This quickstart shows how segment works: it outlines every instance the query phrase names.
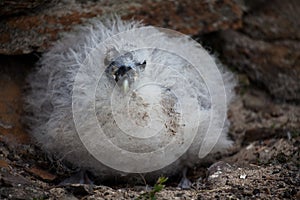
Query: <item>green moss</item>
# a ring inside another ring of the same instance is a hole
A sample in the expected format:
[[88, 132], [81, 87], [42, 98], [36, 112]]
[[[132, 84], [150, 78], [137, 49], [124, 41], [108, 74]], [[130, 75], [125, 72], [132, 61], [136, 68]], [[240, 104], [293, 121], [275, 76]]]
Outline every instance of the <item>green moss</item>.
[[153, 187], [153, 189], [151, 191], [144, 193], [137, 198], [137, 200], [142, 200], [140, 199], [149, 200], [156, 200], [157, 198], [156, 199], [156, 194], [161, 191], [165, 188], [165, 182], [169, 179], [165, 177], [160, 177], [157, 181]]

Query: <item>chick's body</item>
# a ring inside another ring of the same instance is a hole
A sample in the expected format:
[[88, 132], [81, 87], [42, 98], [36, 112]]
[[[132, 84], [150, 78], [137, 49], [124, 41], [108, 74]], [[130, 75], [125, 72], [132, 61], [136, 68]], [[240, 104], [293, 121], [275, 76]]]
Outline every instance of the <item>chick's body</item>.
[[[185, 59], [168, 50], [170, 46], [185, 51], [192, 42], [183, 36], [173, 37], [153, 27], [148, 27], [141, 32], [135, 32], [141, 25], [135, 22], [125, 22], [115, 19], [106, 23], [95, 21], [88, 25], [78, 28], [73, 32], [66, 35], [59, 41], [41, 58], [40, 67], [27, 78], [31, 89], [26, 98], [26, 109], [30, 114], [26, 118], [32, 134], [45, 150], [97, 175], [108, 178], [131, 172], [146, 172], [150, 174], [172, 174], [185, 166], [193, 165], [199, 161], [198, 155], [201, 144], [210, 142], [214, 145], [211, 149], [215, 152], [227, 148], [231, 143], [226, 137], [228, 123], [222, 119], [222, 109], [212, 109], [211, 97], [218, 91], [224, 90], [223, 85], [214, 85], [218, 90], [210, 91], [204, 79], [214, 79], [213, 73], [207, 77], [201, 71], [210, 74], [212, 59], [200, 46], [193, 46], [201, 52], [193, 55], [204, 62], [195, 67]], [[149, 166], [154, 163], [151, 156], [139, 162], [139, 156], [128, 160], [125, 154], [129, 152], [137, 155], [149, 155], [158, 150], [161, 159], [153, 159], [158, 163], [154, 167], [141, 169], [141, 163]], [[230, 73], [223, 71], [222, 76], [224, 81], [227, 100], [231, 99], [231, 91], [233, 84], [229, 81]], [[213, 129], [209, 138], [208, 142], [204, 139], [209, 128]], [[212, 112], [216, 122], [209, 126]], [[112, 147], [118, 147], [119, 151], [113, 151]], [[216, 134], [222, 128], [221, 135]]]

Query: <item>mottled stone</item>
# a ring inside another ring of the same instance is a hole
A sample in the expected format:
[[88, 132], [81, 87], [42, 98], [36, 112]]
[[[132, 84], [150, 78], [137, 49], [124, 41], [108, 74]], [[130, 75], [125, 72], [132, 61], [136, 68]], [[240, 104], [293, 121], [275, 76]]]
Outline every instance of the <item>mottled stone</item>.
[[48, 181], [52, 181], [57, 178], [56, 177], [56, 176], [52, 174], [47, 171], [41, 169], [37, 167], [33, 167], [26, 169], [26, 171], [34, 175], [35, 176], [36, 176], [43, 180]]
[[231, 65], [246, 73], [252, 81], [262, 84], [272, 95], [279, 99], [292, 100], [300, 100], [300, 86], [299, 82], [300, 78], [300, 41], [292, 41], [284, 40], [271, 42], [253, 39], [244, 34], [231, 30], [221, 32], [221, 38], [224, 43], [222, 47], [222, 52], [227, 62]]
[[[300, 0], [287, 0], [289, 1], [275, 0], [271, 1], [260, 0], [260, 2], [255, 4], [256, 6], [251, 9], [250, 14], [245, 16], [243, 20], [243, 32], [252, 37], [259, 40], [266, 40], [270, 41], [275, 40], [300, 40], [300, 20], [298, 19], [300, 11]], [[247, 0], [252, 1], [253, 0]]]
[[237, 31], [230, 30], [219, 33], [221, 41], [218, 42], [223, 56], [229, 65], [233, 66], [246, 73], [253, 82], [267, 89], [272, 96], [278, 99], [293, 101], [300, 101], [300, 95], [300, 20], [297, 18], [300, 11], [300, 1], [295, 0], [283, 1], [278, 0], [272, 1], [262, 1], [258, 0], [251, 3], [250, 7], [243, 20], [243, 27]]
[[28, 12], [32, 12], [34, 9], [38, 9], [41, 6], [51, 2], [52, 0], [21, 0], [23, 1], [15, 0], [3, 0], [1, 1], [0, 2], [0, 16], [4, 16], [11, 15]]
[[214, 1], [207, 1], [203, 0], [195, 2], [191, 0], [171, 1], [161, 1], [147, 0], [149, 1], [136, 0], [128, 2], [119, 0], [109, 1], [63, 1], [52, 5], [38, 11], [4, 18], [0, 20], [0, 54], [26, 54], [35, 51], [42, 52], [46, 50], [52, 42], [58, 39], [60, 32], [68, 31], [75, 25], [83, 23], [89, 19], [96, 17], [100, 18], [105, 18], [117, 13], [124, 19], [132, 19], [143, 20], [144, 23], [162, 27], [171, 28], [189, 34], [206, 33], [222, 29], [233, 28], [239, 28], [241, 25], [242, 12], [239, 6], [234, 0]]

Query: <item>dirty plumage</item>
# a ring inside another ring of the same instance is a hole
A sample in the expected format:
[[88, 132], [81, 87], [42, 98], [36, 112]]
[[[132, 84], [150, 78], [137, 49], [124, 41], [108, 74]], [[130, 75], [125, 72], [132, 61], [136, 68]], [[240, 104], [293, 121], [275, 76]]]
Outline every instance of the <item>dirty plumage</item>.
[[[212, 134], [206, 144], [213, 140], [217, 141], [211, 152], [222, 151], [231, 145], [231, 141], [227, 139], [228, 121], [223, 121], [219, 114], [223, 111], [216, 109], [212, 111], [212, 104], [210, 100], [213, 91], [208, 91], [205, 80], [215, 78], [209, 63], [213, 58], [199, 45], [192, 47], [199, 50], [200, 54], [193, 55], [204, 60], [198, 67], [211, 76], [202, 78], [191, 64], [183, 58], [159, 48], [160, 47], [173, 47], [186, 50], [192, 43], [187, 37], [179, 36], [173, 37], [153, 27], [147, 27], [147, 31], [137, 33], [134, 30], [145, 26], [135, 21], [125, 22], [117, 18], [103, 22], [98, 20], [92, 21], [87, 25], [75, 28], [71, 33], [66, 34], [43, 55], [36, 70], [28, 76], [28, 82], [30, 90], [26, 96], [27, 123], [33, 136], [46, 151], [104, 179], [127, 174], [136, 169], [121, 170], [109, 167], [98, 160], [88, 150], [82, 138], [95, 132], [95, 125], [100, 126], [107, 139], [120, 148], [130, 152], [141, 153], [151, 152], [163, 147], [173, 140], [179, 144], [186, 142], [186, 138], [191, 139], [189, 131], [196, 131], [196, 135], [192, 143], [183, 155], [178, 159], [162, 169], [148, 170], [148, 174], [173, 174], [184, 167], [193, 165], [199, 162], [199, 149], [208, 128], [210, 111], [215, 114], [216, 121], [211, 128], [216, 131], [223, 129], [220, 137]], [[221, 72], [225, 87], [227, 103], [232, 98], [232, 88], [234, 84], [231, 73], [222, 68]], [[92, 111], [88, 110], [93, 108], [98, 124], [89, 119]], [[128, 31], [133, 31], [123, 39], [114, 36]], [[101, 154], [110, 156], [113, 152], [103, 147]], [[216, 91], [222, 91], [223, 85], [214, 84]], [[125, 165], [133, 161], [119, 160], [120, 166]], [[149, 49], [141, 48], [147, 45], [159, 47]], [[98, 140], [89, 141], [98, 148]], [[169, 162], [169, 158], [165, 156], [160, 162]], [[194, 127], [190, 121], [199, 123], [199, 127]], [[182, 118], [191, 119], [183, 123]], [[106, 40], [111, 40], [108, 45], [104, 44]], [[176, 151], [176, 147], [172, 147], [171, 151]], [[148, 38], [154, 33], [154, 38]], [[99, 144], [104, 139], [100, 137]], [[91, 85], [97, 85], [94, 89]], [[149, 135], [151, 139], [144, 137]], [[154, 132], [159, 134], [154, 136]]]

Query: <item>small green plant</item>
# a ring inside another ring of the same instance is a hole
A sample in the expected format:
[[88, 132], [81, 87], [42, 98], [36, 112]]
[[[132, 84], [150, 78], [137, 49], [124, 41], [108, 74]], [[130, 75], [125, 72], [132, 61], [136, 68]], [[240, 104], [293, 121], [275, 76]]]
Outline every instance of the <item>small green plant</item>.
[[290, 133], [292, 138], [296, 138], [296, 137], [300, 136], [300, 131], [291, 131], [291, 133]]
[[141, 194], [142, 195], [138, 197], [137, 200], [143, 199], [146, 200], [156, 200], [157, 198], [156, 199], [156, 194], [161, 191], [165, 188], [165, 182], [169, 179], [166, 177], [160, 177], [155, 184], [152, 189], [152, 190], [149, 191], [145, 193]]

